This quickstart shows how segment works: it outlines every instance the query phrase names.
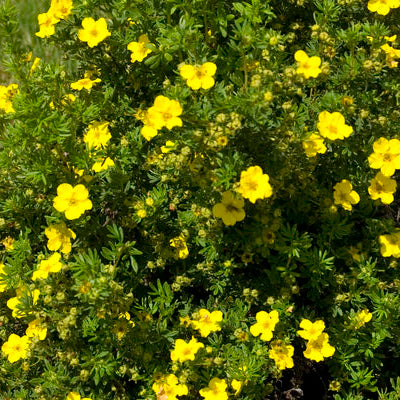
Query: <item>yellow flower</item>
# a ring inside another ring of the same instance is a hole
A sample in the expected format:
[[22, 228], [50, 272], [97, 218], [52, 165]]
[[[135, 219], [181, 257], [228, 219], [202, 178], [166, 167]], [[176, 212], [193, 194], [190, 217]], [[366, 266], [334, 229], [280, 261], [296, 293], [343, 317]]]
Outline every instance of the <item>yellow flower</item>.
[[6, 251], [10, 251], [14, 249], [14, 245], [15, 239], [14, 239], [11, 237], [5, 237], [1, 242], [5, 248]]
[[185, 326], [183, 327], [187, 327], [190, 326], [192, 322], [189, 316], [184, 316], [186, 317], [179, 317], [180, 321], [180, 325]]
[[330, 357], [335, 353], [335, 348], [328, 343], [329, 337], [327, 333], [322, 333], [314, 340], [308, 341], [306, 349], [303, 353], [306, 358], [319, 362], [324, 360], [324, 358]]
[[283, 370], [287, 368], [292, 368], [294, 365], [292, 357], [294, 353], [294, 347], [290, 345], [286, 345], [283, 341], [279, 340], [271, 342], [271, 349], [269, 352], [269, 357], [274, 360], [276, 365], [278, 369]]
[[339, 381], [338, 381], [335, 380], [330, 382], [328, 390], [333, 391], [339, 391], [341, 387], [341, 385]]
[[232, 387], [235, 391], [234, 395], [237, 396], [241, 391], [245, 383], [244, 381], [240, 381], [240, 380], [233, 379], [231, 382], [231, 385]]
[[0, 289], [0, 293], [5, 291], [7, 288], [7, 286], [5, 282], [4, 281], [3, 277], [1, 275], [6, 275], [5, 270], [4, 271], [5, 266], [3, 262], [0, 262]]
[[11, 101], [15, 95], [19, 93], [18, 84], [11, 84], [7, 86], [0, 85], [0, 110], [2, 110], [6, 113], [11, 113], [15, 112], [14, 108], [13, 107], [12, 101]]
[[62, 106], [63, 105], [74, 102], [76, 100], [76, 96], [74, 94], [70, 93], [71, 94], [66, 94], [61, 101]]
[[373, 200], [381, 199], [382, 203], [389, 204], [393, 202], [394, 198], [393, 193], [396, 193], [397, 184], [395, 180], [385, 176], [379, 171], [375, 178], [371, 179], [371, 184], [368, 188], [368, 192]]
[[394, 36], [384, 36], [384, 39], [389, 42], [393, 42], [397, 39], [397, 35], [392, 35]]
[[387, 140], [386, 138], [382, 137], [373, 143], [373, 148], [374, 152], [368, 157], [368, 161], [371, 168], [376, 169], [380, 169], [384, 176], [389, 177], [394, 174], [396, 169], [400, 169], [400, 140], [396, 139]]
[[111, 158], [107, 157], [103, 159], [103, 160], [95, 162], [96, 163], [92, 166], [92, 170], [95, 172], [100, 172], [106, 170], [110, 167], [112, 167], [116, 164], [114, 162]]
[[58, 185], [57, 192], [57, 197], [55, 197], [53, 201], [53, 205], [56, 210], [60, 212], [65, 212], [65, 217], [70, 220], [76, 219], [80, 217], [86, 210], [92, 209], [92, 202], [88, 198], [88, 191], [83, 184], [79, 184], [73, 187], [70, 184], [65, 183]]
[[123, 319], [125, 319], [132, 327], [136, 326], [135, 322], [131, 320], [131, 316], [129, 312], [125, 311], [127, 312], [121, 313], [120, 313], [118, 318]]
[[193, 329], [198, 330], [202, 337], [207, 337], [211, 332], [220, 331], [221, 329], [220, 324], [223, 318], [223, 315], [221, 311], [214, 311], [210, 313], [207, 309], [200, 309], [197, 318], [194, 318], [191, 322]]
[[178, 400], [176, 396], [182, 396], [188, 394], [188, 387], [184, 384], [179, 384], [178, 378], [173, 374], [168, 374], [161, 377], [154, 382], [152, 386], [152, 390], [157, 394], [157, 400]]
[[376, 12], [381, 15], [387, 15], [392, 8], [396, 8], [400, 7], [400, 0], [369, 0], [368, 5], [368, 9], [372, 12]]
[[270, 197], [272, 194], [272, 188], [269, 182], [269, 176], [263, 173], [262, 169], [258, 166], [253, 166], [244, 171], [241, 172], [240, 185], [239, 189], [237, 191], [245, 198], [249, 199], [250, 202], [254, 203], [258, 199], [262, 199]]
[[352, 205], [357, 204], [360, 200], [359, 194], [352, 189], [352, 184], [348, 180], [344, 179], [340, 182], [334, 186], [334, 204], [338, 205], [342, 205], [345, 210], [350, 211], [352, 210]]
[[318, 320], [313, 323], [309, 320], [307, 319], [303, 319], [300, 324], [300, 328], [304, 329], [302, 330], [298, 330], [297, 333], [300, 336], [304, 339], [309, 340], [316, 340], [319, 336], [324, 330], [325, 329], [325, 325], [324, 321], [320, 320]]
[[379, 237], [379, 242], [381, 245], [381, 249], [380, 249], [382, 257], [388, 257], [392, 256], [396, 258], [400, 258], [400, 231], [391, 234], [381, 235]]
[[204, 388], [199, 391], [200, 395], [206, 400], [227, 400], [228, 398], [228, 394], [226, 393], [227, 385], [224, 379], [214, 378], [213, 377], [209, 383], [208, 387]]
[[167, 140], [164, 146], [161, 146], [161, 152], [165, 154], [168, 153], [175, 148], [175, 143], [173, 141]]
[[142, 62], [145, 57], [153, 51], [151, 49], [147, 47], [148, 44], [153, 45], [149, 41], [147, 34], [143, 34], [139, 37], [138, 42], [131, 42], [127, 45], [127, 49], [132, 52], [131, 55], [131, 62], [133, 63], [137, 61]]
[[296, 71], [297, 74], [303, 74], [306, 79], [308, 79], [311, 77], [315, 78], [323, 71], [319, 68], [321, 64], [321, 57], [316, 56], [309, 57], [303, 50], [297, 50], [294, 56], [295, 60], [299, 63], [299, 65]]
[[90, 90], [93, 86], [95, 84], [101, 82], [101, 79], [97, 78], [97, 79], [92, 80], [89, 78], [86, 77], [70, 84], [70, 87], [75, 90], [79, 90], [79, 91], [83, 89]]
[[61, 19], [66, 19], [71, 12], [73, 5], [72, 0], [52, 0], [51, 3], [50, 7], [48, 12], [53, 14], [56, 18]]
[[82, 22], [82, 27], [85, 28], [78, 31], [78, 38], [82, 41], [87, 43], [89, 47], [93, 47], [98, 45], [102, 41], [112, 34], [107, 30], [107, 24], [105, 19], [101, 18], [96, 21], [90, 17], [88, 18], [84, 18]]
[[138, 217], [142, 219], [146, 217], [147, 215], [147, 214], [146, 210], [142, 209], [140, 209], [135, 213], [139, 216]]
[[214, 205], [212, 211], [213, 215], [218, 218], [222, 218], [225, 225], [230, 226], [234, 225], [236, 222], [241, 221], [245, 218], [245, 211], [243, 210], [244, 202], [243, 198], [236, 198], [231, 191], [227, 191], [222, 194], [222, 202]]
[[187, 343], [181, 339], [177, 339], [175, 342], [174, 350], [171, 351], [170, 356], [172, 361], [174, 362], [178, 361], [182, 363], [188, 360], [194, 361], [195, 356], [199, 349], [204, 347], [203, 343], [197, 341], [197, 339], [192, 336], [192, 339]]
[[[27, 315], [27, 313], [20, 311], [19, 306], [21, 304], [21, 300], [23, 296], [24, 296], [26, 292], [26, 289], [27, 288], [23, 287], [16, 290], [16, 296], [11, 298], [7, 301], [7, 307], [11, 309], [12, 311], [12, 316], [17, 318], [21, 318]], [[32, 305], [36, 305], [40, 294], [40, 290], [34, 288], [33, 292], [29, 293], [29, 294], [32, 298]], [[28, 314], [32, 314], [32, 311], [28, 313]]]
[[350, 246], [349, 250], [350, 256], [351, 254], [352, 259], [358, 262], [361, 260], [360, 250], [361, 249], [353, 246]]
[[343, 115], [339, 112], [335, 112], [331, 113], [327, 111], [322, 111], [319, 115], [319, 122], [317, 123], [317, 127], [320, 133], [320, 135], [331, 140], [341, 139], [341, 140], [351, 135], [354, 129], [350, 126], [345, 124], [345, 119]]
[[365, 323], [369, 322], [372, 318], [372, 313], [370, 313], [368, 309], [363, 309], [363, 310], [357, 313], [355, 317], [356, 321], [356, 323], [354, 327], [356, 329], [358, 329], [365, 325]]
[[207, 89], [211, 88], [215, 83], [213, 76], [215, 75], [217, 67], [213, 62], [207, 62], [200, 66], [194, 66], [185, 64], [180, 67], [180, 75], [185, 79], [188, 86], [194, 90], [199, 90], [200, 88]]
[[60, 261], [61, 255], [58, 253], [53, 253], [47, 260], [43, 260], [41, 261], [38, 269], [37, 270], [33, 272], [32, 279], [34, 281], [38, 279], [46, 279], [48, 276], [50, 272], [59, 272], [62, 268], [62, 264]]
[[93, 148], [97, 150], [106, 147], [107, 143], [111, 138], [111, 134], [108, 127], [110, 122], [99, 122], [95, 121], [88, 125], [88, 130], [85, 134], [83, 140], [88, 145], [89, 149]]
[[147, 117], [150, 121], [150, 126], [154, 126], [156, 129], [160, 129], [165, 126], [169, 130], [176, 126], [182, 127], [182, 121], [179, 117], [182, 113], [182, 108], [180, 104], [177, 100], [172, 100], [162, 95], [160, 95], [155, 98], [153, 106], [148, 109]]
[[11, 334], [9, 337], [7, 342], [3, 343], [2, 347], [2, 351], [4, 355], [8, 356], [8, 360], [11, 364], [15, 362], [22, 358], [24, 359], [28, 357], [28, 353], [30, 341], [26, 335], [21, 337], [15, 334]]
[[170, 240], [170, 246], [175, 248], [177, 252], [177, 257], [175, 258], [179, 258], [184, 259], [188, 257], [189, 253], [184, 235], [181, 233], [179, 236], [174, 238]]
[[26, 330], [26, 336], [28, 337], [32, 337], [36, 336], [40, 339], [38, 340], [43, 340], [46, 338], [47, 332], [47, 328], [41, 324], [41, 323], [40, 319], [35, 319], [29, 323], [28, 327]]
[[68, 228], [64, 222], [57, 224], [51, 225], [45, 229], [45, 234], [48, 239], [47, 247], [51, 251], [60, 251], [65, 254], [71, 253], [71, 239], [76, 239], [76, 234], [72, 230]]
[[302, 145], [307, 157], [314, 157], [318, 154], [316, 153], [321, 153], [321, 154], [325, 153], [327, 149], [322, 138], [318, 135], [313, 133], [302, 143]]
[[40, 29], [35, 35], [41, 38], [49, 37], [55, 33], [55, 29], [54, 25], [58, 23], [59, 19], [55, 17], [53, 13], [49, 11], [50, 12], [39, 14], [38, 17], [38, 22]]
[[81, 395], [79, 393], [75, 392], [70, 392], [67, 396], [65, 400], [93, 400], [90, 398], [81, 398]]
[[269, 313], [265, 312], [266, 311], [261, 311], [256, 314], [256, 323], [250, 327], [250, 331], [253, 336], [257, 336], [261, 334], [260, 339], [264, 341], [269, 341], [272, 339], [274, 330], [276, 325], [279, 321], [279, 314], [277, 310], [273, 310]]
[[35, 57], [35, 58], [33, 62], [29, 72], [29, 76], [31, 76], [38, 66], [41, 60], [39, 57]]
[[400, 49], [396, 49], [392, 47], [388, 44], [387, 43], [383, 45], [382, 44], [381, 49], [385, 51], [386, 55], [386, 61], [389, 67], [390, 68], [394, 68], [398, 66], [398, 62], [394, 61], [396, 59], [400, 58]]

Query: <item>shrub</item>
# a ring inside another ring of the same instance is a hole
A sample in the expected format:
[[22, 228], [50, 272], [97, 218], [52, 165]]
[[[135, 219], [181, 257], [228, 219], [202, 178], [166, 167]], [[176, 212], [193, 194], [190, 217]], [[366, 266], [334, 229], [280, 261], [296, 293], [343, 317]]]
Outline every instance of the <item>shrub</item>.
[[40, 42], [47, 57], [37, 58], [20, 34], [17, 11], [8, 0], [0, 6], [0, 59], [7, 77], [0, 88], [0, 204], [1, 375], [0, 388], [2, 399], [228, 399], [397, 399], [400, 393], [399, 368], [399, 295], [398, 262], [400, 241], [396, 172], [400, 167], [399, 115], [400, 81], [398, 72], [400, 4], [396, 1], [366, 0], [215, 1], [207, 0], [53, 0], [40, 11], [35, 40]]

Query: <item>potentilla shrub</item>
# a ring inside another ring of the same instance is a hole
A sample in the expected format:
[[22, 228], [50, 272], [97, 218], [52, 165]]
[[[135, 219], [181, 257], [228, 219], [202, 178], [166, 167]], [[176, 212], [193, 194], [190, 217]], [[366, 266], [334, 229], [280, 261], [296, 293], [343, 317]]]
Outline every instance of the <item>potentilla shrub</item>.
[[105, 400], [110, 399], [166, 400], [183, 399], [398, 399], [400, 309], [398, 260], [400, 253], [399, 204], [397, 180], [400, 163], [400, 65], [400, 1], [379, 0], [215, 1], [210, 0], [54, 0], [41, 2], [33, 42], [45, 57], [26, 45], [19, 30], [19, 15], [9, 0], [0, 5], [0, 56], [3, 80], [0, 87], [0, 346], [0, 398], [9, 399]]

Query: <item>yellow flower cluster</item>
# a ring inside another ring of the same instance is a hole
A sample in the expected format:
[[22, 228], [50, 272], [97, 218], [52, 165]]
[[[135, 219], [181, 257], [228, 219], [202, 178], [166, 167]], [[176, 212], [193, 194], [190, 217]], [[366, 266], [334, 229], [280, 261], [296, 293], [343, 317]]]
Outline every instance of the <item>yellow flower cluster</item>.
[[[95, 121], [88, 125], [88, 130], [85, 134], [83, 139], [87, 146], [90, 151], [96, 150], [100, 150], [105, 149], [108, 143], [112, 136], [109, 130], [109, 122], [101, 122]], [[115, 165], [114, 161], [109, 157], [98, 157], [95, 151], [89, 155], [91, 156], [95, 156], [96, 160], [92, 167], [92, 170], [97, 173], [98, 172], [104, 171]]]
[[12, 100], [15, 95], [19, 93], [18, 84], [11, 84], [7, 86], [1, 85], [0, 86], [0, 110], [2, 110], [6, 113], [11, 113], [15, 112], [14, 108], [13, 107]]
[[172, 100], [162, 95], [160, 95], [155, 98], [153, 106], [145, 111], [139, 111], [136, 117], [144, 123], [144, 126], [142, 127], [140, 132], [145, 139], [149, 141], [158, 134], [158, 131], [164, 127], [170, 130], [175, 126], [181, 127], [183, 124], [181, 118], [179, 117], [182, 113], [182, 108], [180, 104], [177, 100]]
[[371, 180], [371, 184], [368, 189], [369, 194], [373, 200], [381, 199], [382, 203], [389, 204], [394, 201], [394, 194], [397, 188], [396, 180], [389, 178], [395, 173], [396, 169], [400, 169], [400, 141], [397, 139], [386, 140], [388, 139], [382, 137], [373, 143], [373, 148], [374, 152], [368, 157], [368, 161], [371, 168], [380, 170], [375, 177]]
[[55, 33], [55, 25], [62, 19], [66, 19], [71, 12], [73, 5], [72, 0], [52, 0], [49, 10], [45, 13], [39, 14], [38, 17], [38, 22], [40, 30], [36, 34], [37, 37], [44, 38], [49, 37]]
[[306, 358], [319, 362], [324, 360], [324, 358], [330, 357], [335, 353], [335, 348], [328, 343], [329, 337], [327, 333], [323, 332], [325, 328], [325, 324], [322, 320], [318, 320], [313, 323], [307, 319], [303, 319], [300, 324], [300, 328], [303, 329], [297, 331], [298, 335], [304, 339], [308, 340], [306, 349], [303, 353]]

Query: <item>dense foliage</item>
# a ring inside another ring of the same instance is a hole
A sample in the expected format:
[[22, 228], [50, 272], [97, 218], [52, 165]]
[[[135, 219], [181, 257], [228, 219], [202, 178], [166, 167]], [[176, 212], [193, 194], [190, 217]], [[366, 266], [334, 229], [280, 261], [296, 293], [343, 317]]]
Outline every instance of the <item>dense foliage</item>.
[[42, 9], [34, 41], [40, 41], [46, 53], [61, 56], [38, 59], [19, 31], [19, 14], [9, 0], [0, 4], [0, 63], [7, 74], [0, 86], [0, 344], [0, 399], [143, 399], [321, 399], [350, 400], [399, 398], [400, 305], [398, 268], [400, 254], [399, 205], [396, 181], [400, 167], [400, 72], [400, 3], [396, 0], [254, 0], [250, 1], [182, 0], [51, 0]]

